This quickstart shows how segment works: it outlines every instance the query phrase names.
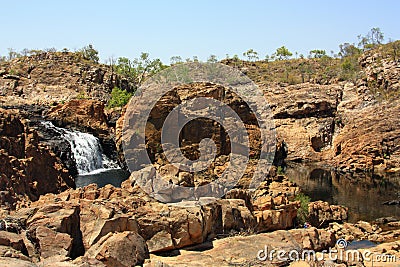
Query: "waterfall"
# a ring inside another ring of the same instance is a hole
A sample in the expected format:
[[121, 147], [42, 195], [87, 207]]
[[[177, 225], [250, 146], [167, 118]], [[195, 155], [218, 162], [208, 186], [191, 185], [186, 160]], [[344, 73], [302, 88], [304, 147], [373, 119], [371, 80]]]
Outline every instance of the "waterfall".
[[91, 174], [95, 172], [99, 172], [104, 171], [108, 169], [114, 169], [119, 168], [118, 164], [114, 161], [110, 160], [106, 155], [104, 155], [98, 138], [90, 134], [68, 129], [66, 129], [54, 126], [51, 122], [47, 121], [43, 121], [42, 124], [48, 129], [54, 131], [59, 134], [70, 144], [72, 153], [74, 157], [78, 171], [79, 175]]

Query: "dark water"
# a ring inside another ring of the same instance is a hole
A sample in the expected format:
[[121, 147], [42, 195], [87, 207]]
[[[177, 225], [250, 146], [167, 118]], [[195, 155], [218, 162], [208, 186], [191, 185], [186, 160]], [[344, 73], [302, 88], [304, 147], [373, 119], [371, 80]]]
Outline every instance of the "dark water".
[[368, 240], [358, 240], [360, 241], [355, 241], [349, 242], [347, 247], [345, 248], [348, 250], [365, 249], [375, 247], [377, 246], [377, 244], [372, 242]]
[[129, 172], [126, 171], [121, 169], [108, 169], [103, 171], [86, 175], [80, 175], [75, 178], [76, 187], [83, 187], [92, 183], [94, 183], [101, 187], [105, 186], [106, 184], [110, 184], [116, 187], [120, 187], [122, 182], [129, 178]]
[[372, 221], [378, 218], [391, 216], [400, 219], [400, 205], [383, 205], [384, 201], [399, 200], [400, 184], [400, 175], [390, 175], [380, 176], [369, 173], [355, 174], [340, 174], [325, 167], [308, 165], [292, 164], [286, 170], [286, 174], [290, 180], [297, 183], [305, 194], [311, 197], [312, 201], [319, 200], [327, 201], [331, 204], [337, 204], [349, 207], [349, 222], [355, 222], [359, 220]]

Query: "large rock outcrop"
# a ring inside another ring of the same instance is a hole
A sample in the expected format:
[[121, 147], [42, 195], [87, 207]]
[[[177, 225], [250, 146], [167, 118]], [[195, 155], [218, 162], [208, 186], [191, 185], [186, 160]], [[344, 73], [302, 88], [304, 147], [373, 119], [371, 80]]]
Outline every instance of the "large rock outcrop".
[[48, 193], [58, 193], [71, 187], [75, 187], [75, 183], [59, 159], [47, 148], [39, 143], [37, 132], [29, 128], [16, 111], [0, 109], [0, 161], [1, 169], [0, 178], [1, 194], [0, 199], [1, 205], [9, 205], [14, 208], [17, 200], [37, 200], [39, 196]]
[[378, 94], [378, 96], [389, 97], [398, 94], [400, 87], [399, 74], [400, 76], [400, 67], [398, 55], [396, 55], [396, 50], [400, 43], [400, 41], [395, 41], [383, 47], [378, 47], [378, 48], [367, 52], [360, 56], [359, 63], [363, 70], [364, 76], [361, 82], [371, 88], [373, 92]]
[[[192, 187], [197, 187], [215, 181], [228, 168], [230, 161], [231, 143], [230, 138], [223, 125], [208, 118], [210, 114], [207, 106], [196, 107], [196, 114], [205, 114], [185, 124], [180, 132], [180, 149], [183, 155], [190, 160], [197, 160], [200, 156], [200, 142], [207, 138], [211, 139], [215, 142], [216, 156], [214, 162], [200, 172], [190, 173], [186, 170], [176, 168], [170, 165], [165, 153], [162, 148], [165, 144], [161, 145], [161, 134], [164, 121], [174, 108], [185, 101], [201, 97], [211, 98], [227, 105], [239, 116], [247, 131], [249, 142], [249, 165], [237, 185], [241, 187], [247, 187], [251, 181], [261, 150], [260, 133], [255, 116], [245, 101], [232, 91], [220, 85], [202, 82], [182, 85], [176, 87], [161, 98], [152, 109], [146, 124], [146, 147], [149, 158], [158, 172], [162, 173], [163, 179], [170, 180], [175, 185], [180, 185]], [[127, 162], [123, 149], [123, 141], [129, 143], [136, 130], [123, 127], [130, 122], [132, 114], [124, 114], [117, 120], [116, 129], [116, 144], [120, 161], [125, 162], [125, 165], [130, 163], [130, 167], [143, 164], [141, 155], [134, 156], [136, 152], [132, 149], [127, 152], [130, 157]], [[268, 140], [263, 149], [267, 149], [276, 146], [275, 164], [281, 164], [286, 156], [285, 143], [281, 140], [276, 140], [272, 134], [267, 136]], [[182, 108], [178, 113], [179, 120], [189, 117], [192, 111]], [[246, 148], [237, 143], [244, 155]], [[173, 158], [175, 151], [168, 151]], [[127, 109], [134, 114], [137, 110]], [[265, 176], [269, 170], [265, 169]], [[181, 200], [178, 198], [171, 201]]]
[[[380, 170], [393, 171], [399, 170], [400, 166], [399, 159], [398, 121], [399, 106], [398, 95], [398, 75], [400, 67], [398, 63], [389, 58], [378, 60], [383, 55], [367, 53], [360, 60], [362, 71], [356, 84], [344, 81], [325, 85], [306, 83], [294, 85], [287, 85], [258, 82], [263, 91], [271, 109], [279, 142], [285, 150], [277, 155], [276, 163], [281, 165], [284, 157], [289, 161], [304, 162], [326, 162], [342, 170], [349, 171], [376, 171]], [[182, 86], [174, 93], [166, 96], [160, 100], [153, 113], [157, 115], [149, 118], [154, 127], [149, 127], [150, 147], [149, 152], [157, 162], [159, 148], [156, 145], [160, 136], [159, 132], [160, 124], [173, 107], [181, 102], [194, 96], [207, 96], [222, 100], [220, 96], [225, 95], [229, 105], [239, 114], [244, 121], [248, 120], [250, 126], [253, 123], [248, 110], [239, 110], [243, 103], [235, 97], [230, 97], [220, 91], [225, 89], [209, 84], [199, 84], [194, 86]], [[192, 132], [189, 128], [181, 134], [192, 137], [192, 141], [196, 141], [205, 134], [219, 133], [218, 129], [201, 127], [202, 131]], [[123, 160], [121, 133], [124, 117], [121, 117], [117, 123], [116, 137], [119, 156]], [[219, 154], [226, 154], [226, 149], [229, 149], [229, 138], [216, 135], [212, 138], [219, 141], [218, 148]], [[183, 147], [183, 151], [192, 152], [193, 143]], [[252, 151], [257, 150], [257, 142], [250, 142]], [[253, 137], [258, 138], [255, 131]], [[193, 124], [191, 128], [198, 127]]]
[[40, 258], [43, 259], [54, 257], [67, 258], [65, 257], [75, 258], [84, 254], [84, 249], [82, 239], [82, 234], [80, 230], [80, 219], [79, 215], [80, 211], [80, 207], [77, 205], [63, 202], [65, 203], [55, 203], [43, 206], [30, 211], [32, 215], [26, 219], [26, 228], [27, 234], [34, 245], [40, 252]]
[[399, 157], [400, 144], [398, 127], [399, 123], [399, 101], [395, 99], [389, 101], [383, 100], [378, 102], [367, 87], [362, 85], [357, 86], [349, 83], [340, 85], [317, 85], [307, 84], [277, 88], [270, 88], [266, 90], [266, 96], [271, 104], [274, 115], [278, 137], [283, 139], [287, 147], [287, 160], [307, 162], [328, 162], [332, 165], [342, 170], [351, 171], [397, 170], [400, 166]]
[[[256, 125], [255, 115], [251, 111], [247, 104], [231, 90], [229, 90], [220, 85], [209, 83], [192, 83], [178, 86], [163, 96], [151, 110], [146, 127], [146, 134], [149, 157], [156, 162], [160, 160], [167, 161], [160, 150], [161, 136], [161, 132], [164, 121], [174, 108], [185, 101], [200, 97], [204, 97], [211, 98], [224, 103], [234, 110], [242, 120], [249, 136], [250, 152], [250, 157], [256, 157], [260, 153], [259, 149], [260, 143], [258, 140], [260, 133]], [[217, 156], [228, 155], [231, 149], [229, 136], [223, 126], [208, 118], [208, 107], [199, 107], [195, 109], [198, 113], [203, 112], [204, 116], [191, 121], [184, 126], [180, 134], [182, 153], [188, 158], [193, 160], [199, 157], [198, 145], [201, 140], [205, 138], [212, 138], [216, 144]], [[182, 119], [190, 115], [191, 111], [183, 110], [177, 115]], [[118, 127], [124, 126], [122, 122], [119, 122]], [[119, 121], [123, 121], [126, 117], [121, 117]], [[132, 114], [125, 114], [125, 116], [131, 116]], [[117, 136], [117, 141], [121, 138]]]
[[274, 115], [278, 136], [285, 141], [288, 151], [287, 160], [320, 162], [324, 161], [342, 170], [349, 171], [400, 171], [399, 153], [400, 147], [398, 124], [399, 126], [399, 101], [398, 96], [400, 67], [399, 63], [390, 56], [385, 55], [384, 50], [380, 48], [365, 53], [359, 59], [361, 70], [359, 77], [355, 84], [350, 82], [342, 82], [326, 85], [319, 85], [307, 83], [289, 86], [285, 86], [270, 84], [264, 86], [265, 95], [269, 102]]
[[[396, 171], [400, 170], [398, 155], [400, 147], [398, 137], [398, 128], [399, 84], [400, 66], [396, 50], [400, 41], [396, 41], [365, 52], [359, 58], [360, 71], [352, 81], [340, 81], [339, 75], [328, 82], [323, 83], [312, 79], [307, 83], [291, 84], [271, 81], [266, 73], [270, 73], [274, 66], [279, 64], [266, 64], [262, 62], [237, 64], [228, 60], [224, 63], [238, 68], [254, 79], [263, 90], [272, 110], [278, 136], [287, 145], [287, 160], [307, 162], [328, 162], [333, 166], [345, 171]], [[294, 60], [286, 63], [301, 69], [298, 61]], [[311, 60], [308, 64], [320, 64]], [[331, 63], [336, 64], [335, 59]]]
[[340, 101], [342, 87], [339, 85], [321, 85], [306, 83], [305, 84], [295, 85], [284, 87], [277, 85], [269, 87], [264, 89], [265, 96], [270, 104], [278, 137], [284, 140], [287, 147], [287, 160], [296, 161], [306, 161], [310, 162], [323, 160], [325, 156], [325, 151], [331, 148], [335, 130], [335, 118], [337, 111], [337, 106]]
[[94, 63], [83, 59], [79, 53], [65, 52], [43, 52], [38, 54], [26, 57], [17, 58], [9, 62], [5, 62], [0, 65], [0, 96], [3, 96], [6, 105], [14, 104], [29, 103], [52, 104], [70, 100], [76, 98], [92, 98], [104, 101], [108, 101], [111, 91], [115, 86], [125, 89], [130, 89], [129, 85], [126, 79], [114, 73], [112, 69], [108, 66]]
[[400, 131], [398, 127], [400, 123], [400, 119], [398, 115], [400, 112], [400, 101], [396, 99], [381, 102], [367, 101], [363, 100], [363, 96], [367, 96], [368, 89], [364, 86], [357, 87], [351, 84], [347, 84], [343, 93], [343, 100], [338, 107], [339, 117], [338, 117], [342, 127], [333, 142], [333, 159], [335, 163], [340, 169], [361, 171], [368, 170], [374, 171], [385, 170], [400, 170]]

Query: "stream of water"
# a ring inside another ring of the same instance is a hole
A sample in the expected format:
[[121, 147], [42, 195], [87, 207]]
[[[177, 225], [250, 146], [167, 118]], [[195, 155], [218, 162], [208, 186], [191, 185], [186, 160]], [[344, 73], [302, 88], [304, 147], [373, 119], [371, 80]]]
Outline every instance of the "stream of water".
[[129, 176], [129, 173], [121, 169], [116, 161], [109, 159], [103, 152], [99, 139], [91, 134], [54, 126], [51, 122], [45, 121], [42, 123], [46, 128], [59, 134], [70, 144], [72, 154], [78, 170], [78, 175], [75, 179], [76, 187], [82, 187], [95, 182], [100, 187], [109, 184], [119, 187], [122, 181], [126, 180]]

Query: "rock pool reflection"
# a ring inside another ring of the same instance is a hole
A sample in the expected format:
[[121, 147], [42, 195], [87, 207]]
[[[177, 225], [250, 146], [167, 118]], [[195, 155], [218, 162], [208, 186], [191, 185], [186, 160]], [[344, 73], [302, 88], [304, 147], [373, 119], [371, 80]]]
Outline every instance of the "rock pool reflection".
[[390, 174], [383, 176], [376, 175], [371, 173], [344, 174], [333, 171], [328, 168], [323, 166], [296, 164], [289, 164], [286, 170], [286, 174], [290, 180], [297, 183], [305, 194], [309, 195], [313, 201], [320, 200], [326, 201], [332, 204], [346, 205], [349, 209], [349, 222], [355, 222], [359, 220], [372, 221], [378, 218], [392, 216], [400, 218], [400, 205], [383, 205], [384, 202], [399, 199], [400, 185], [400, 175]]

